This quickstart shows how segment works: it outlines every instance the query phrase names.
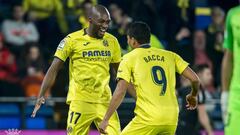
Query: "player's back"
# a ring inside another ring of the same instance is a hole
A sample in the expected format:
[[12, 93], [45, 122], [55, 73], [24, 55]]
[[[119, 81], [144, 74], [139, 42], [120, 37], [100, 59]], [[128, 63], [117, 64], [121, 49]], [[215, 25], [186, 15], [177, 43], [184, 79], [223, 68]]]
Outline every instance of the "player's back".
[[151, 48], [137, 48], [125, 56], [129, 63], [129, 65], [132, 71], [132, 81], [135, 86], [137, 94], [137, 101], [135, 111], [137, 117], [138, 115], [141, 120], [147, 124], [154, 125], [176, 125], [177, 123], [179, 110], [175, 92], [175, 82], [176, 84], [175, 74], [176, 72], [181, 73], [189, 64], [182, 60], [179, 56], [172, 52], [166, 51], [161, 49]]

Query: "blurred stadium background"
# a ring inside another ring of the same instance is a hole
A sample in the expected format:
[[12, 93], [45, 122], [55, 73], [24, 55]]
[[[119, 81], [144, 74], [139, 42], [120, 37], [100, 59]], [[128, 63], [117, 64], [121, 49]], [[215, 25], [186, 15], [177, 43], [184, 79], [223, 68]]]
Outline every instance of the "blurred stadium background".
[[[0, 34], [0, 134], [4, 135], [5, 131], [12, 128], [22, 130], [22, 134], [27, 135], [65, 134], [68, 106], [64, 103], [68, 88], [68, 64], [66, 63], [59, 73], [55, 84], [48, 94], [49, 98], [44, 106], [43, 106], [35, 119], [30, 118], [35, 99], [39, 91], [40, 86], [47, 69], [50, 64], [57, 46], [61, 40], [69, 33], [80, 29], [86, 27], [88, 23], [86, 19], [87, 11], [90, 6], [98, 3], [105, 5], [109, 9], [112, 19], [110, 27], [108, 31], [118, 38], [122, 49], [122, 54], [127, 53], [130, 49], [127, 44], [125, 34], [127, 25], [133, 21], [140, 20], [149, 24], [152, 30], [151, 43], [156, 47], [176, 52], [192, 65], [199, 64], [206, 64], [210, 66], [212, 72], [213, 78], [211, 82], [205, 91], [206, 95], [206, 107], [212, 126], [218, 135], [223, 134], [224, 127], [221, 116], [220, 99], [221, 84], [220, 81], [221, 62], [223, 54], [222, 46], [225, 21], [225, 15], [230, 8], [239, 4], [237, 0], [0, 0], [0, 25], [1, 29]], [[133, 118], [134, 101], [130, 96], [126, 96], [124, 102], [118, 110], [122, 128]], [[184, 86], [179, 79], [176, 90]], [[93, 125], [91, 135], [98, 134], [95, 127]], [[112, 79], [110, 84], [113, 89], [115, 85]], [[200, 131], [202, 126], [199, 126]]]

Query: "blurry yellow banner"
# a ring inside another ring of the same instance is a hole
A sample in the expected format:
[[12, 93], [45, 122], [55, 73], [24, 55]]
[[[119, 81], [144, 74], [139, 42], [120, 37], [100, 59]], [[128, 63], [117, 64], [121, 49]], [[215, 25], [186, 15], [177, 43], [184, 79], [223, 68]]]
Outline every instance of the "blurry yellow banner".
[[211, 13], [211, 9], [207, 7], [197, 7], [195, 10], [195, 15], [204, 15], [209, 16]]

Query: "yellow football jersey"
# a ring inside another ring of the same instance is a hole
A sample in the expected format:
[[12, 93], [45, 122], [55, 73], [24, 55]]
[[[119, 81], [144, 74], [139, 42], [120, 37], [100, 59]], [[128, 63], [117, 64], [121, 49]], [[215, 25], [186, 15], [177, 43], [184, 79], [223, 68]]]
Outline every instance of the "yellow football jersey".
[[108, 84], [109, 84], [110, 74], [109, 76], [110, 63], [117, 63], [121, 61], [121, 55], [120, 46], [116, 38], [107, 32], [102, 39], [93, 38], [86, 34], [85, 29], [81, 30], [70, 34], [61, 41], [55, 53], [55, 57], [56, 57], [64, 61], [69, 57], [69, 90], [67, 98], [67, 103], [70, 103], [72, 101], [81, 101], [99, 103], [104, 103], [109, 102], [111, 96], [111, 92], [110, 88]]
[[135, 111], [137, 121], [149, 125], [177, 125], [179, 109], [177, 99], [175, 94], [176, 72], [181, 74], [189, 64], [176, 54], [172, 52], [159, 49], [151, 47], [147, 44], [148, 48], [137, 48], [132, 51], [124, 56], [120, 64], [117, 77], [125, 80], [134, 84], [136, 90], [137, 96]]

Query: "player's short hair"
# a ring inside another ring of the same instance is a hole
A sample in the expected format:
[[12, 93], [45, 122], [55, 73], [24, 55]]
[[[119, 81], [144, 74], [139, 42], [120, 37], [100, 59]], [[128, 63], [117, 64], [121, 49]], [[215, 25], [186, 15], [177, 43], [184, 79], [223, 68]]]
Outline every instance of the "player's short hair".
[[210, 68], [209, 65], [205, 64], [198, 64], [200, 65], [195, 65], [194, 64], [193, 69], [196, 73], [199, 73], [204, 72], [202, 71], [208, 68]]
[[128, 26], [127, 33], [127, 35], [131, 37], [132, 39], [132, 37], [137, 40], [139, 44], [143, 44], [150, 43], [150, 36], [151, 34], [149, 26], [146, 23], [138, 21], [136, 22], [134, 22]]

